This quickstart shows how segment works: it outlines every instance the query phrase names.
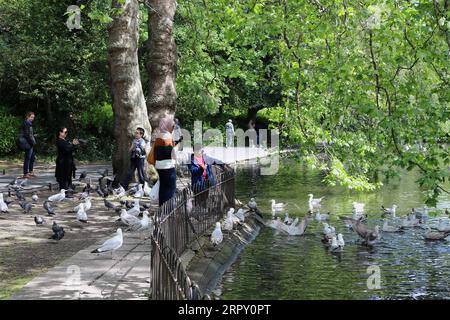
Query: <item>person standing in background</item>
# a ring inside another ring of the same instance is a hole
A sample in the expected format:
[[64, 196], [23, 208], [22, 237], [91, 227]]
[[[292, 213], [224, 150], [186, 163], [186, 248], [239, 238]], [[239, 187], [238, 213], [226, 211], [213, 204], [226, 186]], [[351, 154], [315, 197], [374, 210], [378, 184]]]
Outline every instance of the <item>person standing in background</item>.
[[75, 173], [76, 168], [75, 165], [73, 154], [79, 144], [78, 140], [76, 138], [71, 142], [66, 140], [68, 133], [67, 127], [61, 127], [58, 132], [58, 135], [56, 143], [58, 154], [56, 160], [56, 164], [55, 175], [56, 179], [59, 184], [59, 190], [63, 189], [67, 190], [71, 189], [72, 183], [72, 178]]
[[137, 169], [138, 175], [139, 183], [144, 185], [145, 181], [145, 176], [144, 169], [146, 154], [145, 148], [146, 146], [145, 140], [143, 138], [145, 134], [145, 130], [139, 126], [135, 132], [134, 137], [136, 138], [132, 142], [130, 149], [130, 168], [127, 175], [125, 179], [121, 184], [124, 189], [127, 190], [129, 183], [133, 176]]
[[174, 129], [175, 123], [173, 119], [173, 115], [167, 115], [160, 120], [159, 127], [160, 131], [157, 135], [147, 159], [149, 163], [155, 166], [159, 176], [159, 206], [161, 206], [168, 200], [172, 198], [176, 190], [176, 175], [175, 164], [176, 156], [174, 148], [175, 144], [173, 140], [172, 133]]
[[226, 133], [226, 147], [232, 147], [234, 143], [234, 127], [230, 118], [226, 124], [225, 123]]
[[35, 177], [33, 170], [35, 158], [35, 150], [34, 148], [36, 144], [35, 136], [34, 135], [32, 125], [36, 115], [32, 112], [28, 112], [25, 117], [25, 119], [20, 129], [19, 138], [19, 147], [26, 152], [25, 153], [23, 168], [23, 178], [30, 178]]

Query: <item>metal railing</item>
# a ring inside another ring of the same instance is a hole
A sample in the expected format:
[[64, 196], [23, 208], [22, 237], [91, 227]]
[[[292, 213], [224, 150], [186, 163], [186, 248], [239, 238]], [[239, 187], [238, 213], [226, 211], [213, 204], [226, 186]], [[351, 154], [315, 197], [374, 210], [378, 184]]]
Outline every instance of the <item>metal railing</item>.
[[198, 236], [203, 234], [223, 217], [224, 208], [228, 206], [234, 206], [235, 192], [235, 171], [225, 171], [215, 175], [214, 181], [209, 181], [191, 186], [177, 192], [174, 197], [161, 206], [155, 218], [155, 227], [152, 236], [151, 266], [152, 280], [152, 299], [163, 300], [197, 299], [201, 296], [198, 289], [190, 280], [178, 257], [189, 247], [192, 242], [198, 240]]

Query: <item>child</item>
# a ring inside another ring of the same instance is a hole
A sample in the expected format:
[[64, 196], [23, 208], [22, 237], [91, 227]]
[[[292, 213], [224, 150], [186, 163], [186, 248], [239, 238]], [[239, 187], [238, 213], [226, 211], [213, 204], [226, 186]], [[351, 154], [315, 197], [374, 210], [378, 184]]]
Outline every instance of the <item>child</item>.
[[127, 179], [120, 184], [127, 190], [130, 181], [137, 168], [138, 173], [139, 183], [143, 185], [145, 181], [144, 168], [146, 153], [145, 148], [146, 144], [143, 138], [145, 131], [143, 128], [138, 127], [135, 132], [135, 137], [130, 148], [130, 153], [131, 157], [130, 164], [130, 169], [126, 178]]

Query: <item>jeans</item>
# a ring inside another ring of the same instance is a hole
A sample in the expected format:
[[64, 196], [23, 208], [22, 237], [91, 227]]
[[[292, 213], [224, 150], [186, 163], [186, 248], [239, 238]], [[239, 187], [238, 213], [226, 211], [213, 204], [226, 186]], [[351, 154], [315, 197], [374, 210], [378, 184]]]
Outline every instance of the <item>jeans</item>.
[[163, 203], [172, 198], [176, 191], [176, 172], [175, 168], [170, 168], [172, 169], [157, 169], [157, 170], [159, 177], [160, 184], [159, 195], [159, 205], [160, 207]]
[[32, 148], [28, 150], [25, 150], [25, 155], [23, 169], [23, 174], [25, 175], [31, 172], [33, 172], [33, 167], [35, 159], [35, 153], [33, 148]]
[[137, 168], [139, 183], [144, 185], [145, 181], [145, 176], [144, 172], [145, 158], [140, 158], [138, 159], [131, 159], [130, 164], [130, 168], [128, 174], [126, 178], [121, 184], [127, 191], [129, 183], [131, 180]]

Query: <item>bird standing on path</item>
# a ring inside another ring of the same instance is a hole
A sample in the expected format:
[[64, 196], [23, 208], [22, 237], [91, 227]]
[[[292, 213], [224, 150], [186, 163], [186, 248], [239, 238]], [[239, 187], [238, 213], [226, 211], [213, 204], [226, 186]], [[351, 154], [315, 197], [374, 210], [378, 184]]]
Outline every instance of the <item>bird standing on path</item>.
[[44, 209], [47, 211], [48, 215], [55, 215], [55, 213], [54, 208], [51, 207], [49, 203], [49, 201], [45, 201], [43, 204]]
[[56, 194], [49, 197], [48, 200], [48, 201], [53, 202], [58, 202], [62, 201], [66, 198], [66, 194], [64, 193], [68, 190], [62, 189], [61, 189], [59, 193]]
[[223, 234], [221, 230], [221, 226], [220, 222], [217, 222], [214, 230], [211, 235], [211, 243], [215, 246], [219, 244], [223, 241]]
[[61, 240], [64, 237], [65, 233], [64, 228], [60, 226], [54, 221], [53, 222], [52, 228], [53, 234], [49, 239], [57, 240]]
[[115, 235], [111, 238], [106, 240], [100, 247], [90, 252], [93, 253], [98, 253], [111, 252], [112, 254], [123, 245], [123, 238], [122, 229], [118, 228]]
[[36, 225], [41, 225], [45, 224], [45, 220], [43, 218], [39, 216], [35, 216], [34, 219]]
[[0, 212], [8, 212], [8, 205], [4, 202], [3, 193], [0, 193]]
[[39, 198], [36, 192], [34, 192], [32, 196], [32, 201], [34, 202], [38, 202]]
[[81, 203], [79, 206], [77, 213], [77, 220], [83, 223], [87, 223], [88, 218], [87, 215], [86, 210], [85, 212], [85, 207], [84, 203]]

